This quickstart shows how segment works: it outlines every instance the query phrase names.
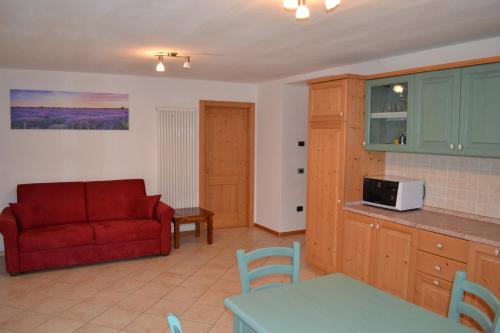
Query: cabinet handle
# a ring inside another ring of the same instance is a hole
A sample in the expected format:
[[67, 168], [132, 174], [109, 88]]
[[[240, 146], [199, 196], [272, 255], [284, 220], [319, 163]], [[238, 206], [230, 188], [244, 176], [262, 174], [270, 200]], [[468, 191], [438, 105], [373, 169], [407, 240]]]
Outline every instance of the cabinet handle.
[[340, 117], [343, 117], [344, 115], [344, 113], [342, 112], [340, 112]]
[[339, 198], [337, 201], [337, 204], [341, 204], [342, 202]]
[[498, 257], [500, 256], [500, 249], [496, 249], [494, 252], [494, 254], [497, 258]]
[[376, 226], [372, 223], [369, 224], [370, 228], [372, 228], [372, 229]]
[[460, 152], [463, 148], [463, 145], [461, 144], [458, 145], [458, 149]]
[[379, 230], [380, 228], [380, 226], [377, 222], [376, 226], [376, 230]]
[[434, 267], [437, 272], [441, 272], [441, 267], [437, 265]]
[[443, 249], [443, 245], [440, 243], [439, 242], [436, 246], [437, 249], [442, 250]]
[[454, 150], [455, 147], [454, 144], [450, 144], [449, 146], [451, 150]]
[[434, 279], [433, 283], [435, 286], [439, 286], [440, 285], [439, 281], [435, 280]]
[[363, 141], [363, 145], [365, 148], [367, 144], [366, 141]]

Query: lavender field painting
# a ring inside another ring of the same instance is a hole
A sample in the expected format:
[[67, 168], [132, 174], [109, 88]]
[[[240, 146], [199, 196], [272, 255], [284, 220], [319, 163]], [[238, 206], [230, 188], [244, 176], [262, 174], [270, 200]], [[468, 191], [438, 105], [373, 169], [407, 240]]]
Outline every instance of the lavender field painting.
[[65, 92], [40, 90], [21, 90], [11, 89], [10, 93], [11, 111], [11, 129], [66, 129], [89, 130], [129, 130], [128, 94]]

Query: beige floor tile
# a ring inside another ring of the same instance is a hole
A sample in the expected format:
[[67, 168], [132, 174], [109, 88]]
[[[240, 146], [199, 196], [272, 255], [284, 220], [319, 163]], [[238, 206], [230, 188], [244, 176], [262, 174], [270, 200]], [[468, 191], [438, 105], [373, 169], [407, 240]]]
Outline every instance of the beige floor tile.
[[101, 326], [91, 325], [90, 324], [81, 327], [74, 332], [77, 333], [116, 333], [119, 331], [118, 330], [106, 327]]
[[75, 285], [70, 291], [62, 292], [58, 294], [58, 297], [66, 298], [71, 300], [82, 301], [97, 294], [100, 290], [91, 287], [85, 286], [81, 286]]
[[188, 288], [180, 286], [178, 286], [170, 292], [165, 298], [178, 300], [183, 301], [193, 301], [200, 297], [201, 295], [207, 291], [207, 289], [205, 288]]
[[190, 276], [186, 274], [178, 274], [166, 272], [166, 273], [161, 274], [160, 276], [153, 280], [153, 282], [163, 284], [172, 285], [176, 286], [180, 284], [186, 280]]
[[211, 305], [202, 305], [195, 304], [188, 308], [181, 316], [182, 321], [184, 319], [193, 321], [200, 322], [212, 325], [220, 318], [224, 311], [225, 308]]
[[184, 263], [182, 264], [175, 265], [167, 269], [167, 272], [182, 275], [191, 275], [197, 271], [199, 267], [198, 266]]
[[233, 329], [232, 327], [228, 327], [224, 326], [214, 325], [209, 331], [209, 333], [233, 333]]
[[130, 295], [128, 293], [118, 292], [107, 290], [103, 291], [100, 291], [95, 295], [86, 299], [85, 302], [95, 304], [103, 305], [108, 306], [112, 306], [119, 302], [125, 298]]
[[144, 282], [126, 278], [118, 281], [112, 284], [108, 290], [118, 292], [128, 293], [131, 294], [135, 292], [139, 289], [143, 287], [146, 283]]
[[0, 327], [0, 333], [14, 333], [16, 332], [6, 329]]
[[183, 331], [187, 333], [206, 333], [210, 330], [211, 326], [211, 325], [199, 322], [196, 322], [187, 320], [183, 320], [181, 324], [182, 324]]
[[92, 319], [91, 324], [117, 329], [119, 330], [124, 328], [134, 320], [141, 314], [141, 313], [132, 311], [115, 308], [111, 308], [113, 309], [108, 310], [93, 320]]
[[158, 333], [166, 331], [168, 327], [168, 324], [165, 316], [154, 315], [148, 314], [143, 314], [137, 318], [124, 329], [124, 330], [128, 332], [141, 333]]
[[195, 303], [198, 304], [206, 305], [223, 306], [224, 299], [233, 295], [233, 294], [225, 292], [210, 290], [197, 299]]
[[161, 272], [150, 270], [143, 270], [143, 268], [133, 272], [126, 277], [133, 280], [135, 280], [144, 282], [148, 282], [158, 277], [161, 273]]
[[224, 310], [224, 312], [214, 325], [219, 326], [229, 327], [232, 328], [233, 326], [233, 317], [232, 313], [228, 310]]
[[84, 325], [84, 323], [79, 321], [70, 320], [61, 318], [54, 318], [31, 331], [31, 333], [69, 333], [73, 332], [80, 327]]
[[4, 322], [9, 319], [13, 317], [22, 312], [22, 310], [14, 308], [4, 306], [0, 306], [0, 323]]
[[140, 312], [144, 312], [161, 298], [158, 297], [153, 297], [138, 295], [130, 295], [115, 305], [116, 308], [133, 311]]
[[171, 312], [179, 316], [191, 306], [193, 302], [187, 301], [183, 301], [167, 299], [164, 298], [159, 301], [149, 308], [146, 312], [147, 314], [161, 315], [165, 316], [167, 313]]
[[59, 315], [59, 317], [67, 319], [76, 320], [86, 322], [90, 321], [109, 309], [109, 306], [87, 303], [80, 303], [66, 310]]
[[57, 315], [61, 313], [67, 309], [78, 303], [71, 300], [55, 297], [47, 297], [47, 298], [29, 309], [31, 311], [51, 315]]
[[162, 297], [168, 294], [171, 290], [175, 288], [175, 286], [173, 285], [163, 284], [154, 282], [150, 282], [135, 292], [136, 295], [138, 295], [156, 297]]
[[51, 319], [51, 316], [32, 312], [23, 312], [19, 314], [0, 324], [0, 327], [4, 328], [20, 333], [30, 332], [30, 331]]
[[35, 293], [26, 292], [16, 297], [11, 297], [3, 301], [3, 305], [26, 310], [36, 305], [45, 300], [48, 296], [39, 292]]

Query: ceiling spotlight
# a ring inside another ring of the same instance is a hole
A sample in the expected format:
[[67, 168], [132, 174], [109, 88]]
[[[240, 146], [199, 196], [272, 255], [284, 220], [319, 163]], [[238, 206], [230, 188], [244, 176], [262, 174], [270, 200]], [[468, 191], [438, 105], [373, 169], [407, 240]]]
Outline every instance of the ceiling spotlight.
[[296, 19], [299, 20], [304, 20], [309, 18], [310, 17], [310, 13], [308, 8], [305, 3], [305, 0], [299, 0], [299, 6], [297, 7], [296, 14]]
[[338, 6], [341, 2], [340, 0], [325, 0], [325, 7], [327, 11], [331, 10]]
[[163, 72], [165, 71], [165, 67], [163, 61], [163, 55], [157, 55], [159, 61], [157, 65], [156, 66], [156, 71], [159, 72]]
[[187, 57], [185, 63], [184, 61], [183, 68], [186, 69], [191, 69], [190, 57]]
[[288, 10], [293, 10], [297, 9], [298, 5], [299, 5], [298, 0], [284, 0], [283, 3], [283, 7]]

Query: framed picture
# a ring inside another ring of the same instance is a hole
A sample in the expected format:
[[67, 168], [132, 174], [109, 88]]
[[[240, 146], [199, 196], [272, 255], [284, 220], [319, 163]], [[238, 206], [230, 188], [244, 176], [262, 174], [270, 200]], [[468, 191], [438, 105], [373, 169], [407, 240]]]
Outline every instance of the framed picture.
[[10, 94], [11, 129], [63, 129], [86, 130], [129, 130], [129, 115], [128, 94], [71, 92], [40, 90], [25, 90], [11, 89]]

